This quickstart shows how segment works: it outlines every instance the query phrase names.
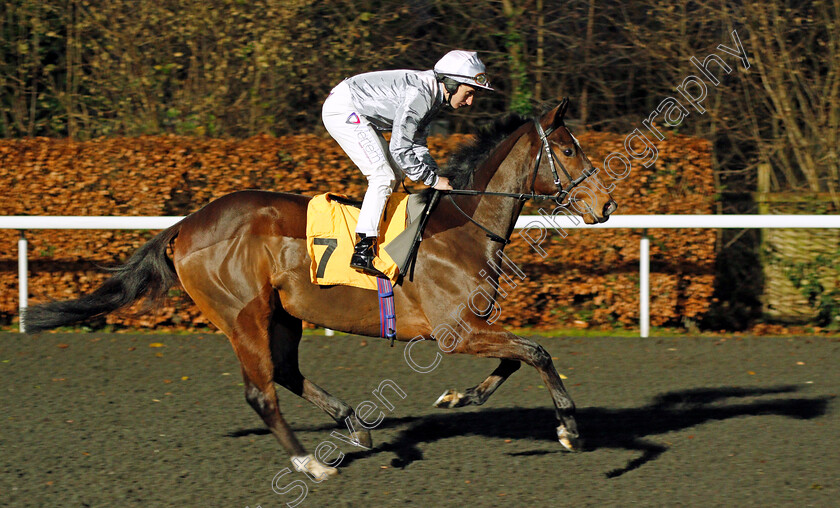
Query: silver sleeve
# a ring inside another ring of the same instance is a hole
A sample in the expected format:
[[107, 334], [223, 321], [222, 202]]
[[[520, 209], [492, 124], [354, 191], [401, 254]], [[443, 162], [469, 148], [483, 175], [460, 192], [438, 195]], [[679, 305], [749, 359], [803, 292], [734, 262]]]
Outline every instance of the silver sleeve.
[[428, 127], [419, 127], [423, 119], [432, 107], [432, 103], [418, 90], [410, 90], [402, 103], [398, 108], [395, 115], [389, 149], [393, 158], [408, 177], [414, 181], [421, 181], [425, 184], [431, 186], [437, 182], [438, 167], [431, 155], [427, 146]]

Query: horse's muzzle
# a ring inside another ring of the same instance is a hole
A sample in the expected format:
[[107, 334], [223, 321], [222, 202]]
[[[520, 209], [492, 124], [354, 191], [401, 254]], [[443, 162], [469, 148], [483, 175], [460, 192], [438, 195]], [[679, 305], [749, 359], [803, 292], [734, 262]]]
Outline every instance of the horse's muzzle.
[[596, 217], [598, 223], [603, 223], [607, 221], [612, 213], [616, 211], [618, 207], [617, 203], [611, 198], [603, 207], [602, 215], [600, 217]]
[[613, 213], [617, 210], [618, 206], [616, 202], [612, 199], [610, 199], [605, 205], [603, 211], [603, 218], [607, 218]]

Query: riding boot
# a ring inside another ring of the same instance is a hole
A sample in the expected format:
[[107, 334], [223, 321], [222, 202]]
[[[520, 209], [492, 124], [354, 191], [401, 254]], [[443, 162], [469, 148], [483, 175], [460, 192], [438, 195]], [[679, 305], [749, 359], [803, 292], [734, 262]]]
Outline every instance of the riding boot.
[[379, 276], [384, 275], [380, 271], [373, 267], [373, 262], [376, 254], [375, 253], [377, 238], [376, 236], [366, 236], [365, 234], [357, 233], [358, 240], [354, 248], [354, 252], [351, 258], [350, 267], [370, 275]]

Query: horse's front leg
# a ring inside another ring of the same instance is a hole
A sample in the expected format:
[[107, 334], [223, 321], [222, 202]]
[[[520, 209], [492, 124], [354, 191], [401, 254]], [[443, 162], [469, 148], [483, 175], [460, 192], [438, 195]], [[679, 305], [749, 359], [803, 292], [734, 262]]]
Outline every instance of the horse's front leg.
[[516, 360], [505, 359], [501, 359], [498, 367], [481, 383], [474, 387], [466, 389], [463, 393], [455, 389], [450, 389], [445, 392], [434, 402], [434, 406], [440, 408], [454, 408], [469, 405], [482, 405], [508, 377], [520, 367], [520, 362]]
[[[556, 414], [559, 424], [556, 429], [557, 437], [561, 444], [570, 451], [579, 451], [582, 446], [574, 415], [575, 406], [553, 364], [549, 353], [537, 343], [502, 330], [503, 331], [478, 331], [462, 339], [452, 352], [469, 354], [481, 357], [490, 357], [525, 363], [537, 369], [554, 402]], [[494, 381], [494, 375], [507, 364], [502, 363], [487, 380], [476, 388], [486, 384], [492, 388], [487, 395], [493, 391], [504, 379]], [[445, 405], [442, 407], [458, 407]]]

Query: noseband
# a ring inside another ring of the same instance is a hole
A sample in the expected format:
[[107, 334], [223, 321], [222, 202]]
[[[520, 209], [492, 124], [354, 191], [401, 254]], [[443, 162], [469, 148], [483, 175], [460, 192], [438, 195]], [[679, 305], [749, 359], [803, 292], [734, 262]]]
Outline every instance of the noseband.
[[[541, 141], [541, 146], [535, 161], [532, 179], [532, 193], [515, 193], [493, 192], [474, 190], [458, 189], [443, 191], [455, 207], [462, 215], [485, 231], [488, 237], [495, 241], [505, 244], [511, 243], [508, 239], [494, 233], [484, 226], [476, 221], [459, 207], [451, 195], [484, 195], [514, 198], [523, 201], [532, 200], [554, 200], [557, 205], [563, 207], [568, 207], [575, 199], [571, 197], [568, 203], [563, 203], [573, 190], [596, 171], [584, 171], [580, 177], [573, 179], [570, 174], [557, 157], [551, 147], [548, 137], [555, 131], [555, 126], [545, 131], [536, 117], [533, 121]], [[535, 184], [542, 158], [544, 152], [547, 156], [550, 169], [554, 179], [554, 183], [557, 188], [557, 193], [552, 195], [535, 193]], [[565, 187], [562, 182], [557, 171], [558, 166], [569, 183]], [[575, 147], [580, 151], [580, 147], [575, 139]]]
[[[551, 197], [559, 206], [569, 206], [562, 203], [577, 186], [594, 173], [586, 170], [577, 179], [573, 179], [556, 155], [550, 145], [548, 138], [557, 128], [553, 127], [545, 131], [539, 121], [535, 119], [534, 122], [542, 144], [541, 149], [537, 156], [535, 163], [532, 181], [532, 199], [541, 199], [543, 195], [538, 195], [534, 193], [534, 189], [535, 183], [544, 150], [547, 155], [550, 169], [554, 178], [554, 183], [558, 190], [557, 194]], [[564, 187], [556, 169], [558, 165], [568, 182], [568, 186]], [[579, 151], [580, 147], [575, 140], [575, 147]]]

